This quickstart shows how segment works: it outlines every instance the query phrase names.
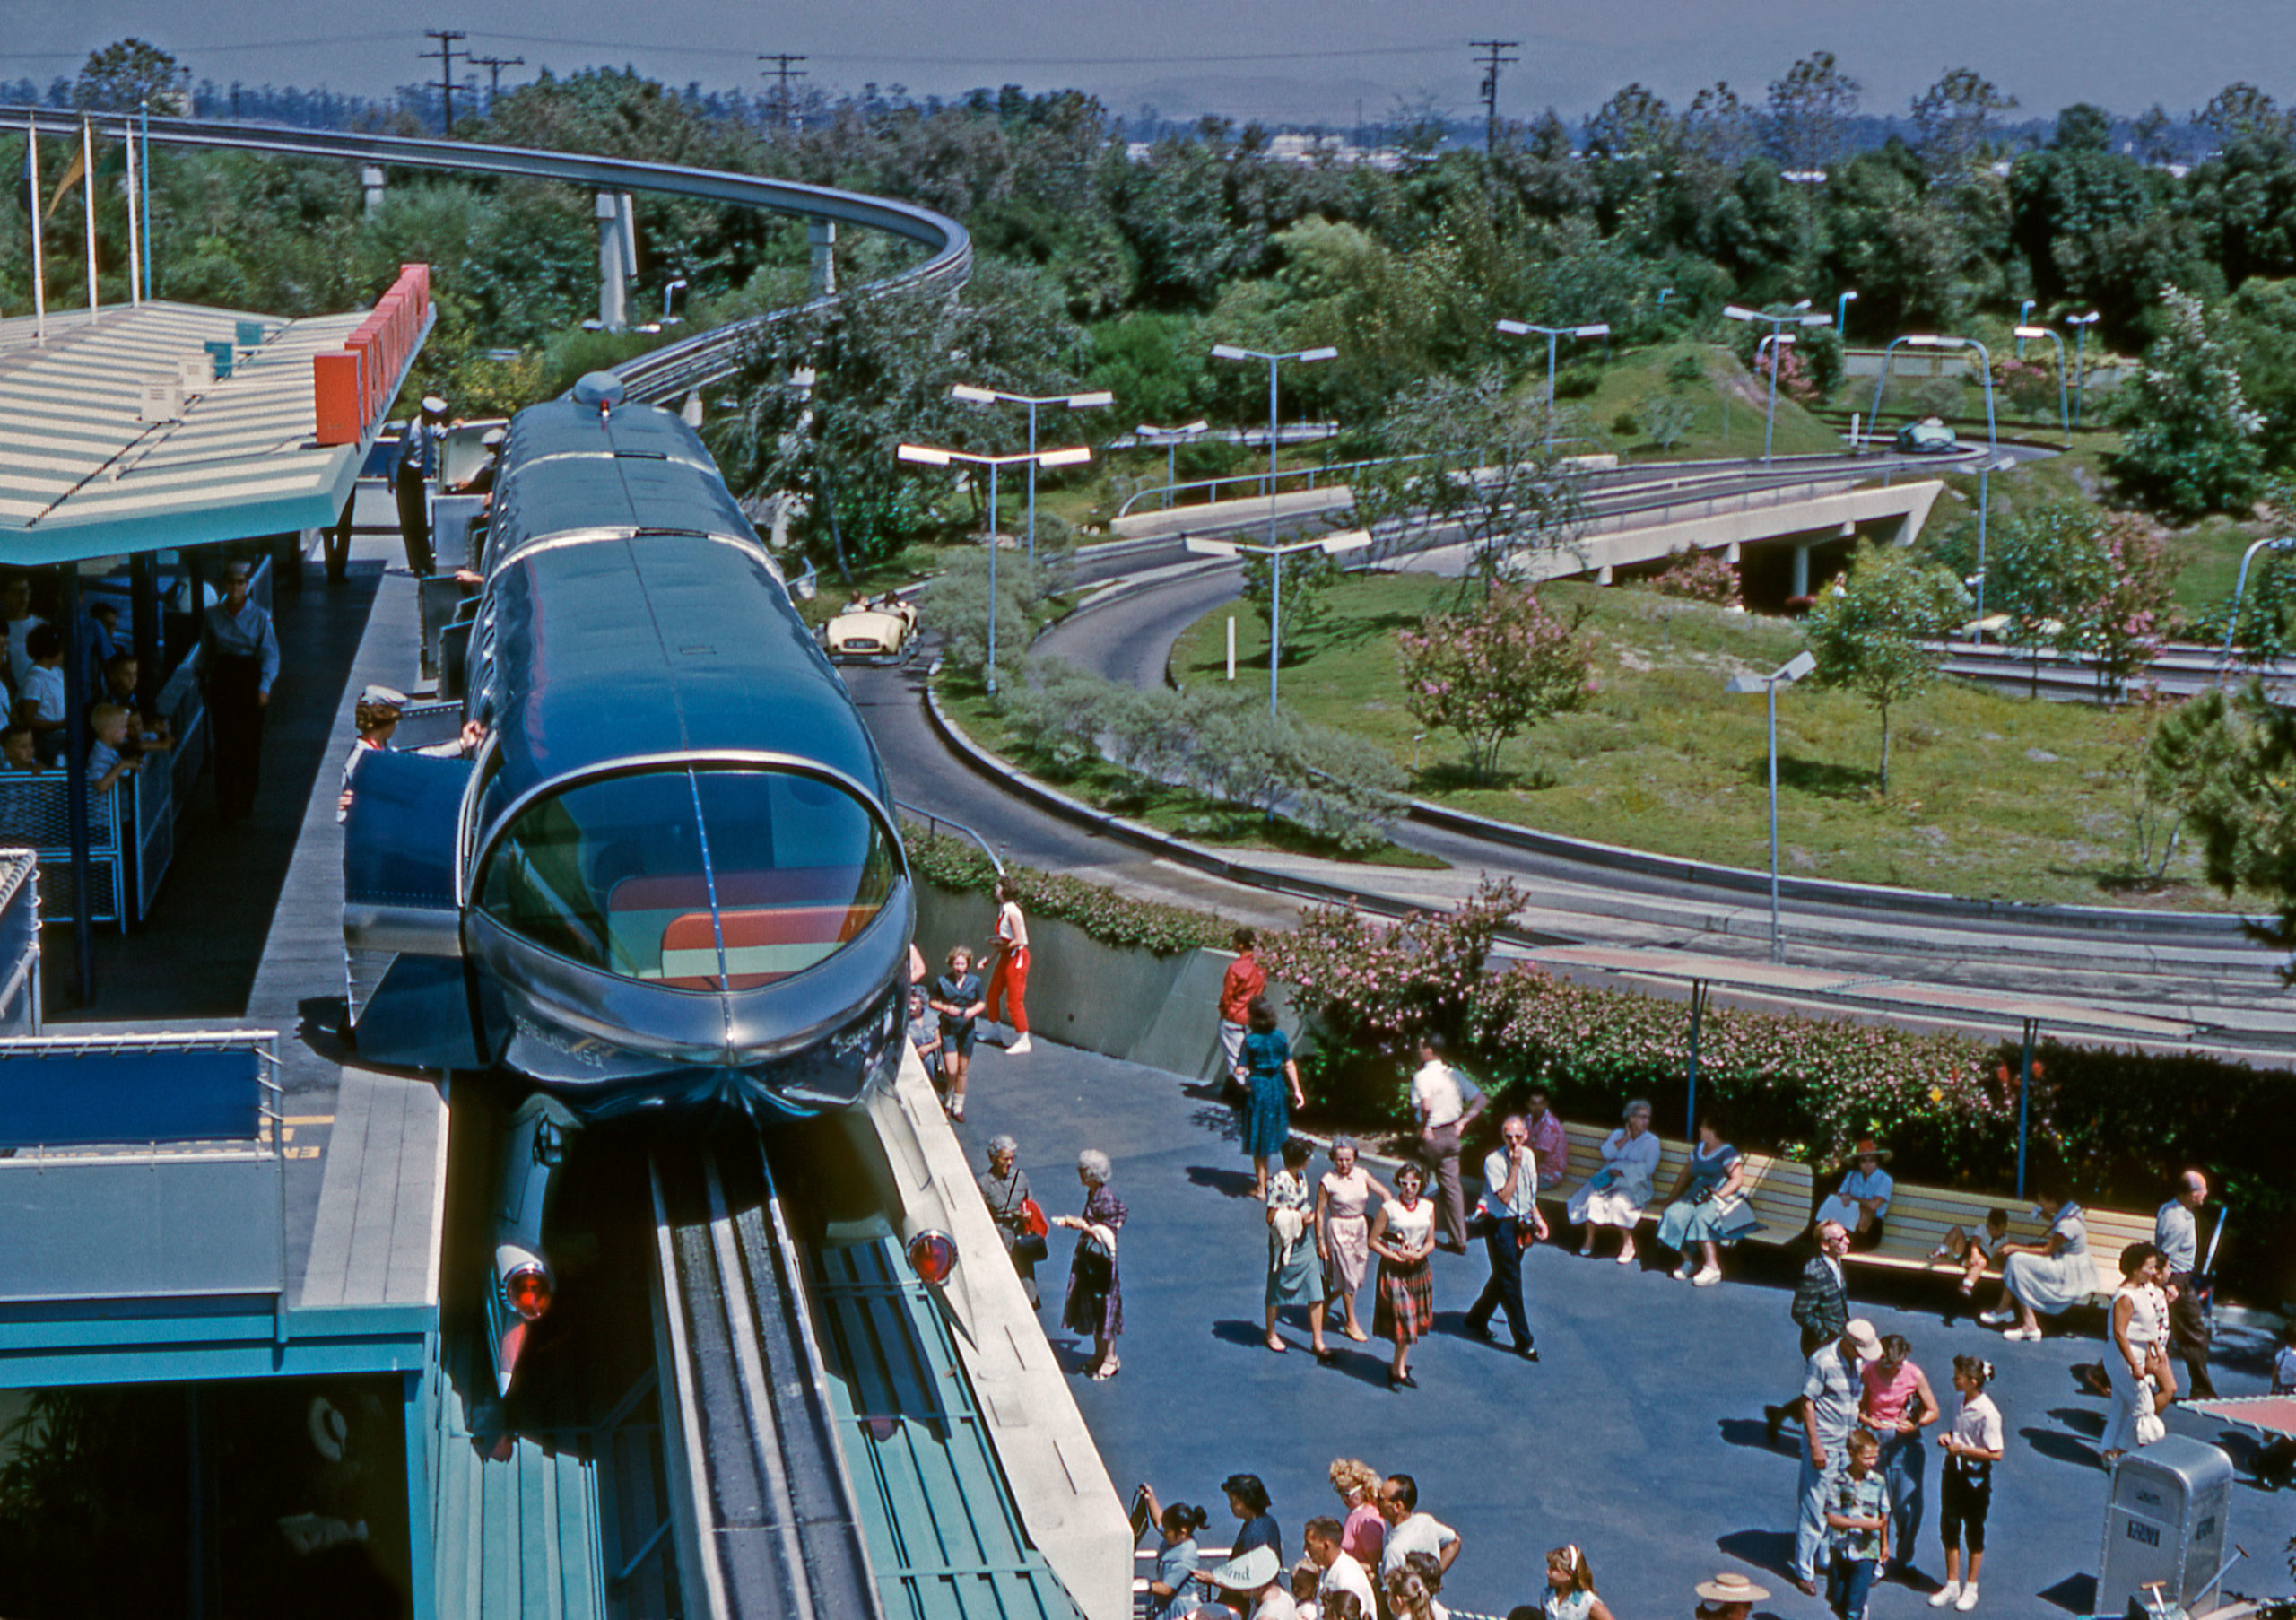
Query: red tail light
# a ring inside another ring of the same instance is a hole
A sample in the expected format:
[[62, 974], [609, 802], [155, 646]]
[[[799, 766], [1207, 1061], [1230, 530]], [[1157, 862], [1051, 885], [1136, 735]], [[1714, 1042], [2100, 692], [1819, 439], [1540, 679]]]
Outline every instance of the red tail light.
[[907, 1249], [908, 1259], [917, 1276], [926, 1284], [937, 1285], [945, 1282], [952, 1272], [958, 1256], [953, 1242], [946, 1234], [927, 1230], [911, 1239]]
[[538, 1320], [548, 1311], [552, 1302], [552, 1282], [547, 1270], [539, 1265], [529, 1263], [514, 1267], [503, 1279], [502, 1287], [505, 1302], [517, 1315], [526, 1321]]

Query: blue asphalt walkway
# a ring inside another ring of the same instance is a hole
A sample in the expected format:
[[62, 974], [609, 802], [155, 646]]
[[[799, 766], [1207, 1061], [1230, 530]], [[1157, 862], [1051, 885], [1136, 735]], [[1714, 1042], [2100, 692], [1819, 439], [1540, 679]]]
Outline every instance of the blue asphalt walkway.
[[[1204, 1502], [1215, 1520], [1206, 1544], [1229, 1527], [1218, 1484], [1231, 1471], [1257, 1472], [1271, 1488], [1288, 1555], [1297, 1557], [1304, 1520], [1335, 1508], [1325, 1470], [1340, 1455], [1417, 1477], [1423, 1508], [1458, 1530], [1465, 1545], [1443, 1596], [1453, 1607], [1493, 1616], [1543, 1597], [1544, 1551], [1568, 1542], [1585, 1547], [1605, 1598], [1621, 1619], [1689, 1613], [1692, 1584], [1725, 1567], [1745, 1571], [1774, 1592], [1761, 1614], [1818, 1620], [1825, 1607], [1787, 1584], [1796, 1470], [1791, 1442], [1766, 1444], [1761, 1405], [1796, 1393], [1800, 1375], [1785, 1266], [1733, 1256], [1726, 1285], [1696, 1291], [1665, 1276], [1542, 1246], [1525, 1267], [1542, 1364], [1468, 1338], [1460, 1322], [1486, 1274], [1480, 1256], [1437, 1256], [1438, 1334], [1414, 1351], [1415, 1392], [1385, 1387], [1386, 1344], [1352, 1345], [1335, 1330], [1340, 1366], [1322, 1369], [1308, 1354], [1304, 1318], [1285, 1330], [1294, 1348], [1279, 1357], [1262, 1343], [1265, 1224], [1226, 1110], [1206, 1091], [1170, 1075], [1044, 1042], [1022, 1058], [985, 1046], [977, 1053], [964, 1138], [976, 1155], [991, 1134], [1008, 1131], [1048, 1214], [1076, 1209], [1075, 1154], [1090, 1145], [1108, 1153], [1130, 1216], [1120, 1250], [1126, 1318], [1121, 1374], [1099, 1384], [1075, 1377], [1076, 1398], [1121, 1494], [1151, 1481], [1165, 1499]], [[2010, 1448], [1996, 1479], [1980, 1614], [2040, 1616], [2088, 1612], [2105, 1502], [2105, 1477], [2094, 1458], [2105, 1403], [2075, 1389], [2071, 1364], [2100, 1358], [2095, 1314], [2038, 1345], [2010, 1344], [1966, 1319], [1945, 1322], [1945, 1290], [1923, 1282], [1879, 1283], [1852, 1273], [1853, 1304], [1884, 1333], [1903, 1333], [1950, 1411], [1952, 1355], [1975, 1352], [1994, 1360]], [[2296, 1529], [2296, 1500], [2241, 1485], [2235, 1493], [2230, 1538], [2259, 1552], [2228, 1584], [2278, 1590], [2279, 1550]], [[1932, 1502], [1914, 1551], [1922, 1582], [1878, 1588], [1870, 1612], [1878, 1620], [1930, 1616], [1924, 1598], [1943, 1572]], [[1057, 1327], [1070, 1241], [1057, 1230], [1043, 1286], [1045, 1326], [1073, 1373], [1091, 1351]], [[2264, 1341], [2253, 1337], [2217, 1358], [2220, 1394], [2263, 1393]], [[2246, 1453], [2219, 1425], [2178, 1412], [2170, 1428]]]

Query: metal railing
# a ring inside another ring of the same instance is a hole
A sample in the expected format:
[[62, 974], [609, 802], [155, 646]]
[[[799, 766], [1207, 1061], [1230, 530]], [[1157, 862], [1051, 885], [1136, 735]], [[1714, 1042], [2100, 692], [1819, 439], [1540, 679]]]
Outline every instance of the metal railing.
[[928, 834], [938, 838], [943, 826], [961, 834], [978, 846], [990, 861], [1000, 877], [1005, 875], [1005, 867], [999, 855], [978, 832], [964, 823], [896, 799], [895, 804], [898, 810], [926, 823]]

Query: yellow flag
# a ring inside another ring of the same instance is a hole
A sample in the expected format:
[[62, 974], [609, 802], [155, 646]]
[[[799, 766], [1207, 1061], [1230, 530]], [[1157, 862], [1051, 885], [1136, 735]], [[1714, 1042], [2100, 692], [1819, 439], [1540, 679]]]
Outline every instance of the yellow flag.
[[84, 149], [75, 149], [71, 162], [57, 185], [43, 215], [44, 220], [52, 218], [69, 190], [85, 177]]

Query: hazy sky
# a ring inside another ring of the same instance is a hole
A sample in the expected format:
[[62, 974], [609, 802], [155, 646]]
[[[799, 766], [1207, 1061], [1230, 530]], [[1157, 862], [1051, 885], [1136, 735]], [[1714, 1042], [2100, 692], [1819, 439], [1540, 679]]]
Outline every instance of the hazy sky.
[[359, 6], [293, 0], [0, 0], [0, 78], [72, 74], [91, 48], [133, 33], [172, 50], [201, 77], [380, 94], [437, 70], [418, 59], [424, 28], [463, 27], [479, 53], [526, 58], [506, 85], [535, 70], [628, 64], [668, 82], [756, 85], [759, 51], [806, 52], [812, 85], [839, 91], [873, 81], [943, 95], [987, 83], [1085, 89], [1126, 114], [1151, 102], [1169, 117], [1206, 110], [1343, 124], [1424, 95], [1459, 113], [1474, 107], [1478, 77], [1466, 40], [1517, 38], [1523, 59], [1501, 78], [1502, 113], [1588, 112], [1619, 85], [1639, 79], [1678, 103], [1702, 84], [1726, 79], [1751, 101], [1799, 55], [1831, 48], [1865, 87], [1866, 111], [1896, 112], [1948, 66], [1973, 65], [2039, 114], [2084, 99], [2132, 113], [2159, 101], [2178, 113], [2196, 108], [2228, 82], [2248, 76], [2284, 99], [2296, 89], [2296, 6], [2242, 0], [1552, 0], [1535, 5], [1495, 0], [1162, 0], [1157, 4], [1094, 0], [851, 0], [781, 8], [689, 0], [494, 0], [483, 6]]

